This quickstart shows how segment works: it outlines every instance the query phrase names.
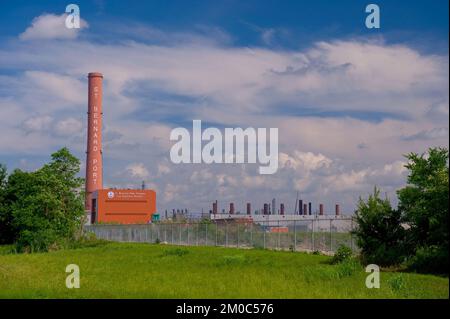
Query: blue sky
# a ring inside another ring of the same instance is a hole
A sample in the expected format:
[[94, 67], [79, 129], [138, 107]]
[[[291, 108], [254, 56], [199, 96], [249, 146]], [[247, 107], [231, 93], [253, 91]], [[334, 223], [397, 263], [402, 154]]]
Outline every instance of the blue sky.
[[[357, 0], [327, 1], [255, 1], [141, 1], [111, 1], [96, 0], [75, 2], [80, 6], [82, 17], [89, 21], [93, 32], [115, 22], [148, 24], [166, 30], [194, 30], [202, 26], [212, 26], [221, 28], [230, 34], [237, 45], [261, 45], [259, 33], [263, 29], [281, 29], [289, 32], [292, 38], [287, 35], [279, 40], [278, 45], [294, 48], [305, 46], [320, 39], [324, 40], [335, 37], [372, 36], [377, 33], [382, 33], [388, 41], [406, 41], [411, 43], [424, 41], [440, 50], [445, 50], [448, 45], [448, 1], [443, 0], [423, 1], [379, 1], [373, 2], [380, 6], [382, 14], [382, 31], [367, 30], [364, 26], [364, 11], [367, 4], [372, 2]], [[2, 25], [0, 32], [2, 38], [13, 37], [24, 30], [28, 25], [31, 19], [45, 12], [50, 13], [63, 12], [68, 1], [43, 1], [17, 1], [4, 3], [0, 14]], [[418, 39], [418, 35], [422, 35], [426, 39]]]
[[[378, 185], [394, 199], [396, 190], [405, 183], [404, 155], [411, 151], [422, 152], [431, 146], [448, 146], [448, 1], [376, 1], [381, 10], [381, 29], [369, 30], [364, 26], [366, 1], [77, 1], [83, 23], [79, 31], [64, 29], [64, 11], [67, 1], [13, 1], [2, 4], [0, 36], [0, 161], [10, 168], [35, 169], [48, 159], [49, 154], [62, 146], [67, 146], [84, 162], [85, 141], [86, 73], [100, 70], [105, 76], [105, 158], [105, 187], [137, 187], [143, 179], [158, 192], [158, 209], [187, 207], [196, 210], [209, 207], [212, 200], [235, 201], [238, 209], [250, 200], [258, 207], [275, 195], [289, 210], [297, 191], [306, 199], [330, 208], [338, 201], [348, 213], [353, 211], [356, 199]], [[274, 176], [260, 176], [253, 165], [174, 165], [168, 159], [170, 129], [179, 126], [189, 127], [192, 119], [201, 119], [205, 125], [224, 127], [278, 127], [280, 131], [280, 169]]]

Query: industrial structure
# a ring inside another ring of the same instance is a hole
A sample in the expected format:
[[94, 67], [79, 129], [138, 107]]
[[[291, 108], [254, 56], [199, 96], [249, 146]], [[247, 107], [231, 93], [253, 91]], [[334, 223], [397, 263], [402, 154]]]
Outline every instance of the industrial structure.
[[93, 192], [92, 197], [91, 219], [91, 223], [101, 222], [106, 223], [115, 223], [132, 224], [147, 223], [151, 220], [152, 212], [156, 212], [156, 193], [152, 190], [132, 190], [110, 189], [100, 189]]
[[279, 204], [279, 209], [277, 210], [275, 197], [272, 200], [272, 205], [265, 203], [263, 204], [263, 208], [252, 213], [251, 210], [251, 203], [246, 203], [246, 214], [241, 214], [235, 211], [234, 203], [230, 203], [230, 208], [227, 214], [222, 209], [222, 213], [219, 213], [218, 204], [218, 200], [214, 201], [212, 206], [213, 208], [210, 212], [210, 220], [217, 222], [221, 221], [228, 222], [233, 222], [273, 225], [266, 228], [271, 232], [286, 232], [289, 224], [296, 221], [301, 222], [307, 222], [314, 221], [320, 228], [322, 224], [326, 224], [333, 220], [347, 220], [349, 216], [342, 216], [340, 213], [340, 208], [339, 203], [335, 205], [334, 213], [325, 214], [324, 209], [324, 205], [320, 202], [318, 211], [312, 212], [312, 202], [305, 203], [302, 199], [296, 201], [296, 209], [293, 214], [286, 215], [284, 202]]
[[[140, 189], [103, 189], [102, 121], [103, 113], [103, 75], [97, 72], [93, 72], [88, 74], [88, 108], [87, 117], [88, 125], [86, 161], [85, 209], [91, 223], [103, 223], [136, 224], [148, 223], [154, 220], [159, 220], [159, 216], [156, 212], [156, 193], [152, 190], [146, 190], [144, 181]], [[229, 209], [222, 209], [220, 214], [217, 200], [213, 202], [212, 207], [208, 214], [198, 214], [198, 218], [209, 218], [216, 221], [225, 220], [240, 220], [246, 222], [259, 223], [269, 221], [273, 222], [277, 221], [283, 223], [277, 226], [283, 226], [286, 220], [296, 220], [325, 219], [329, 218], [340, 219], [339, 205], [336, 203], [334, 215], [330, 214], [324, 216], [324, 206], [320, 203], [318, 211], [312, 213], [312, 203], [298, 198], [299, 194], [297, 193], [294, 213], [286, 215], [284, 202], [277, 205], [276, 198], [271, 199], [271, 203], [264, 203], [262, 208], [252, 212], [250, 202], [246, 202], [246, 213], [242, 214], [237, 211], [233, 202], [229, 203]], [[172, 220], [191, 219], [187, 209], [177, 210], [172, 210]], [[273, 231], [285, 231], [285, 228], [273, 228]], [[166, 210], [165, 219], [169, 218]]]
[[156, 211], [156, 193], [152, 190], [144, 190], [145, 186], [140, 189], [133, 190], [127, 189], [103, 189], [102, 132], [102, 104], [103, 90], [102, 86], [103, 74], [96, 72], [88, 74], [88, 126], [86, 160], [85, 209], [91, 223], [110, 223], [129, 224], [150, 223], [152, 216]]

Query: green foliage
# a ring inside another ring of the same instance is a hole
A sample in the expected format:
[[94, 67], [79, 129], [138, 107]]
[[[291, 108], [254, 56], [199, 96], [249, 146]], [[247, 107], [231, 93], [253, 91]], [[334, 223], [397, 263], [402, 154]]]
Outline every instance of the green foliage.
[[404, 275], [402, 274], [398, 274], [388, 280], [388, 283], [390, 287], [393, 291], [398, 293], [400, 291], [405, 290], [406, 286], [406, 280]]
[[0, 245], [0, 256], [2, 255], [13, 254], [17, 252], [16, 249], [15, 245]]
[[262, 243], [255, 242], [253, 246], [253, 249], [260, 250], [266, 250], [266, 249]]
[[189, 253], [189, 250], [181, 248], [173, 248], [175, 249], [170, 249], [164, 250], [162, 256], [174, 256], [181, 257]]
[[418, 271], [429, 271], [448, 272], [449, 262], [448, 252], [449, 248], [449, 170], [448, 163], [449, 155], [447, 149], [439, 148], [432, 148], [425, 154], [420, 155], [413, 153], [407, 155], [408, 162], [406, 166], [409, 170], [408, 185], [404, 188], [398, 191], [399, 203], [399, 209], [404, 215], [410, 227], [408, 231], [406, 243], [409, 253], [417, 257], [411, 259], [410, 267]]
[[91, 248], [104, 246], [108, 244], [110, 242], [109, 241], [101, 239], [96, 238], [96, 237], [94, 233], [84, 233], [83, 235], [76, 239], [67, 241], [67, 245], [66, 248], [71, 249]]
[[0, 164], [0, 191], [3, 193], [0, 193], [1, 194], [3, 194], [4, 189], [6, 185], [7, 179], [7, 173], [6, 166], [5, 166], [2, 164]]
[[14, 239], [14, 235], [11, 224], [12, 219], [9, 213], [7, 200], [6, 196], [7, 190], [7, 173], [6, 166], [0, 164], [0, 244], [11, 244]]
[[250, 260], [244, 255], [227, 255], [222, 257], [217, 263], [217, 266], [236, 266], [245, 265], [250, 263]]
[[376, 189], [366, 202], [360, 199], [356, 213], [357, 228], [354, 232], [357, 238], [364, 261], [381, 265], [392, 265], [407, 260], [407, 264], [410, 269], [420, 272], [435, 272], [448, 274], [449, 260], [449, 213], [448, 209], [449, 193], [449, 170], [448, 163], [449, 157], [448, 150], [443, 148], [430, 148], [426, 154], [409, 153], [406, 157], [409, 163], [405, 166], [409, 171], [407, 186], [397, 192], [399, 203], [397, 210], [393, 209], [387, 199], [383, 200], [379, 198], [379, 190]]
[[2, 238], [4, 242], [15, 242], [19, 251], [44, 251], [64, 246], [64, 242], [75, 238], [81, 227], [84, 213], [83, 200], [83, 195], [79, 190], [84, 180], [76, 177], [80, 165], [79, 160], [70, 153], [66, 147], [52, 154], [52, 161], [34, 172], [26, 172], [16, 169], [9, 177], [3, 192], [4, 201], [0, 220], [2, 227], [7, 229], [9, 235]]
[[397, 264], [403, 261], [405, 257], [403, 247], [405, 235], [405, 230], [402, 226], [402, 220], [401, 213], [397, 210], [393, 209], [388, 199], [381, 199], [379, 189], [375, 188], [373, 192], [366, 201], [360, 198], [357, 209], [355, 213], [355, 218], [357, 225], [353, 232], [357, 239], [357, 243], [361, 250], [361, 256], [364, 262], [373, 263], [380, 265], [390, 265]]
[[[388, 283], [400, 274], [396, 272], [382, 272], [380, 289], [367, 289], [364, 283], [368, 274], [359, 265], [331, 265], [326, 262], [331, 257], [279, 251], [210, 247], [179, 247], [190, 251], [181, 257], [161, 257], [164, 251], [178, 246], [158, 245], [150, 245], [143, 243], [121, 243], [109, 242], [103, 246], [85, 249], [61, 250], [48, 254], [38, 254], [31, 256], [20, 254], [0, 255], [0, 298], [96, 298], [174, 298], [178, 299], [213, 298], [265, 299], [269, 298], [286, 299], [301, 298], [316, 299], [342, 298], [347, 299], [359, 298], [368, 299], [393, 298], [436, 298], [449, 299], [449, 279], [444, 277], [411, 273], [403, 275], [406, 286], [396, 294]], [[68, 263], [74, 262], [81, 267], [81, 289], [67, 289], [64, 282], [67, 275], [64, 270]], [[225, 267], [225, 263], [233, 264]]]
[[351, 248], [347, 246], [341, 244], [333, 256], [332, 260], [331, 261], [332, 264], [337, 264], [342, 263], [342, 262], [351, 258], [352, 258], [353, 254], [353, 252]]
[[411, 257], [407, 264], [409, 269], [419, 272], [427, 273], [431, 273], [448, 274], [449, 257], [448, 250], [445, 250], [445, 248], [436, 246], [429, 246], [425, 247], [421, 247], [416, 250], [415, 255]]
[[359, 262], [354, 258], [347, 258], [338, 264], [336, 270], [336, 275], [337, 279], [339, 279], [352, 276], [353, 275], [359, 270], [361, 270], [361, 266]]

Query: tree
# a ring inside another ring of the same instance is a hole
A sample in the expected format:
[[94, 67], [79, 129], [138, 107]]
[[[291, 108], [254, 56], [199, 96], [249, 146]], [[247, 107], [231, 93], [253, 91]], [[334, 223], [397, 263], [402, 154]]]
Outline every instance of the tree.
[[366, 202], [360, 199], [356, 213], [357, 229], [353, 232], [357, 235], [358, 244], [361, 248], [362, 257], [368, 261], [382, 265], [396, 264], [405, 259], [409, 268], [421, 272], [431, 272], [448, 273], [449, 261], [449, 211], [448, 207], [449, 195], [449, 154], [446, 148], [430, 148], [426, 154], [411, 153], [405, 156], [408, 160], [406, 167], [409, 171], [406, 186], [397, 192], [399, 202], [398, 209], [394, 210], [387, 199], [383, 200], [379, 198], [379, 191], [376, 189]]
[[357, 225], [352, 234], [356, 235], [358, 245], [361, 249], [361, 256], [364, 261], [368, 263], [374, 263], [380, 265], [389, 265], [401, 263], [405, 257], [405, 255], [402, 249], [402, 245], [405, 235], [405, 230], [402, 226], [401, 212], [393, 209], [388, 199], [380, 199], [380, 190], [375, 187], [373, 194], [369, 195], [367, 202], [360, 197], [355, 215], [355, 220]]
[[6, 199], [7, 177], [7, 171], [4, 165], [0, 164], [0, 244], [11, 244], [13, 241], [13, 234], [11, 230], [11, 217], [9, 213], [8, 206]]
[[[398, 191], [399, 203], [399, 209], [405, 217], [411, 227], [408, 233], [407, 241], [410, 252], [418, 257], [411, 263], [420, 263], [422, 269], [448, 271], [449, 227], [449, 169], [448, 165], [449, 155], [448, 150], [443, 148], [430, 148], [427, 154], [421, 154], [411, 153], [406, 156], [408, 163], [406, 166], [409, 171], [407, 182], [407, 186]], [[423, 258], [429, 259], [429, 262], [424, 261]], [[418, 262], [417, 258], [422, 259]]]
[[49, 164], [45, 165], [42, 169], [47, 175], [55, 177], [61, 185], [59, 192], [60, 198], [61, 210], [66, 218], [64, 220], [66, 224], [64, 225], [69, 235], [74, 233], [83, 221], [84, 213], [84, 192], [81, 191], [81, 188], [84, 183], [84, 179], [75, 176], [79, 173], [80, 167], [80, 162], [76, 157], [72, 155], [68, 149], [64, 147], [58, 151], [52, 154], [52, 160]]
[[83, 198], [80, 189], [84, 179], [76, 177], [80, 165], [79, 160], [72, 155], [66, 147], [52, 154], [52, 161], [35, 172], [24, 172], [17, 169], [9, 176], [5, 194], [5, 200], [9, 209], [6, 215], [10, 218], [9, 230], [13, 233], [12, 239], [16, 242], [18, 250], [44, 251], [53, 246], [57, 246], [74, 237], [76, 231], [81, 224], [84, 213]]

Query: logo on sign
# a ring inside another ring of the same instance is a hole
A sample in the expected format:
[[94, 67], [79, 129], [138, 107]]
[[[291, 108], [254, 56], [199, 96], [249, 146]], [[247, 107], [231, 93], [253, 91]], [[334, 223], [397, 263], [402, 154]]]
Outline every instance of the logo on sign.
[[114, 192], [111, 191], [107, 193], [108, 198], [112, 199], [114, 196]]

